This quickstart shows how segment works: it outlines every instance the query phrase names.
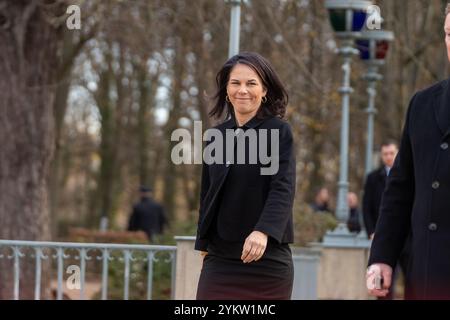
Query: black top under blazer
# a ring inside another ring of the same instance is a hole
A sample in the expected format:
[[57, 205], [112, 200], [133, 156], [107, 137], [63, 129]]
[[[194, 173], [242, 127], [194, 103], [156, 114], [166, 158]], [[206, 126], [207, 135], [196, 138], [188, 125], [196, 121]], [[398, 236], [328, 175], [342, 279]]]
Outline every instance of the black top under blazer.
[[[258, 158], [257, 164], [248, 164], [248, 157], [246, 164], [229, 164], [224, 160], [222, 164], [208, 164], [203, 162], [198, 227], [195, 249], [207, 252], [210, 235], [208, 231], [218, 232], [221, 238], [228, 241], [243, 242], [252, 231], [260, 231], [272, 238], [278, 243], [293, 243], [293, 229], [292, 210], [295, 191], [296, 179], [295, 162], [292, 131], [288, 123], [280, 118], [274, 117], [259, 119], [255, 116], [240, 128], [244, 130], [255, 129], [259, 143], [262, 129], [269, 133], [271, 129], [278, 129], [279, 135], [279, 168], [277, 173], [273, 175], [260, 175], [260, 167], [270, 167], [270, 164], [262, 165]], [[215, 127], [225, 136], [227, 129], [237, 129], [236, 120], [232, 116], [230, 119]], [[271, 153], [270, 137], [267, 141], [267, 148]], [[226, 154], [226, 146], [224, 142], [224, 154]], [[248, 153], [248, 143], [246, 143], [246, 153]]]
[[408, 269], [408, 280], [412, 289], [411, 297], [420, 299], [439, 298], [450, 299], [450, 129], [450, 89], [449, 80], [445, 80], [415, 94], [410, 103], [398, 155], [387, 179], [386, 188], [383, 194], [380, 212], [371, 249], [369, 263], [385, 263], [394, 267], [399, 257], [411, 229], [412, 255]]

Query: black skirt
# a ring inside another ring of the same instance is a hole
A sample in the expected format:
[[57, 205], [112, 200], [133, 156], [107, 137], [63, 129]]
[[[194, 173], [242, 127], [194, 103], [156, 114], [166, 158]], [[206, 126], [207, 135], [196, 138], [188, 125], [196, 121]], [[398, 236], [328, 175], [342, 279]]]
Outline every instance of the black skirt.
[[288, 244], [279, 244], [269, 236], [267, 247], [263, 256], [260, 260], [249, 263], [243, 263], [240, 258], [242, 250], [243, 243], [229, 242], [221, 239], [216, 236], [210, 242], [208, 246], [208, 254], [204, 259], [197, 290], [197, 300], [287, 300], [291, 298], [294, 273], [293, 272], [292, 254]]

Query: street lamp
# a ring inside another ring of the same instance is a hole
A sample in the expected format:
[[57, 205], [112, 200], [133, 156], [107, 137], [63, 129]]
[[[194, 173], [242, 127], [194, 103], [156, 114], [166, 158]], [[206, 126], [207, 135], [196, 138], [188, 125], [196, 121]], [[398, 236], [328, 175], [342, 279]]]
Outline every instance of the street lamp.
[[230, 23], [229, 44], [229, 48], [228, 57], [230, 58], [235, 55], [239, 53], [239, 47], [240, 25], [240, 18], [241, 0], [227, 0], [231, 4]]
[[372, 158], [374, 134], [374, 117], [377, 111], [374, 104], [376, 93], [376, 82], [382, 79], [382, 75], [378, 73], [379, 66], [383, 65], [389, 48], [389, 42], [393, 40], [394, 36], [393, 32], [380, 30], [368, 30], [361, 33], [361, 35], [356, 42], [357, 47], [360, 53], [360, 57], [367, 67], [367, 71], [363, 78], [367, 81], [368, 105], [366, 111], [368, 115], [367, 126], [367, 139], [366, 148], [365, 171], [365, 176], [367, 176], [373, 168], [372, 163], [373, 163]]
[[340, 150], [340, 172], [339, 177], [336, 216], [339, 221], [338, 228], [324, 238], [324, 243], [332, 237], [332, 241], [348, 237], [350, 234], [346, 225], [347, 218], [349, 212], [347, 200], [348, 188], [348, 163], [349, 129], [349, 98], [353, 90], [350, 86], [351, 62], [352, 56], [358, 54], [358, 50], [353, 45], [365, 23], [368, 9], [372, 3], [370, 1], [356, 0], [326, 0], [325, 5], [328, 11], [331, 24], [335, 32], [337, 38], [341, 40], [341, 45], [337, 52], [343, 57], [343, 61], [342, 69], [344, 73], [342, 86], [339, 90], [342, 96], [342, 114], [341, 119]]

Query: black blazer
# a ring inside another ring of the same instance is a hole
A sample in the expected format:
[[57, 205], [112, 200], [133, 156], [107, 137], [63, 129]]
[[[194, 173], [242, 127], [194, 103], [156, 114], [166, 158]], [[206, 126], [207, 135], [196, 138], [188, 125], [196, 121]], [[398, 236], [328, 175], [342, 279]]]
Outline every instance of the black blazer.
[[364, 223], [368, 237], [369, 236], [374, 233], [377, 220], [379, 215], [379, 211], [382, 195], [385, 187], [386, 181], [386, 171], [384, 166], [375, 170], [368, 174], [365, 184], [364, 188], [363, 203], [363, 213]]
[[[279, 165], [278, 172], [273, 175], [260, 175], [260, 168], [271, 166], [260, 164], [248, 164], [248, 158], [246, 164], [203, 164], [197, 237], [195, 247], [198, 250], [206, 251], [208, 246], [208, 232], [220, 209], [222, 217], [217, 226], [221, 235], [225, 240], [242, 241], [254, 230], [261, 231], [279, 243], [293, 243], [293, 231], [292, 210], [296, 183], [295, 172], [295, 162], [292, 132], [287, 122], [275, 117], [260, 119], [253, 117], [245, 126], [249, 129], [255, 129], [259, 140], [262, 131], [268, 131], [272, 129], [279, 129]], [[227, 129], [236, 128], [236, 121], [232, 118], [215, 127], [225, 136]], [[238, 171], [233, 173], [237, 182], [226, 188], [227, 195], [221, 194], [221, 190], [224, 186], [231, 168]], [[226, 200], [223, 207], [217, 208], [222, 199], [233, 199], [233, 195], [241, 195], [242, 200], [242, 194], [246, 195], [244, 204]], [[242, 208], [243, 204], [246, 212], [237, 212], [234, 207]], [[271, 153], [270, 139], [267, 139], [267, 148]], [[234, 221], [239, 221], [230, 228], [230, 224]], [[224, 154], [226, 154], [226, 146], [224, 146]]]
[[449, 80], [445, 80], [415, 94], [409, 106], [399, 152], [387, 180], [387, 184], [382, 199], [380, 213], [370, 254], [369, 264], [378, 262], [395, 266], [410, 230], [412, 238], [412, 258], [408, 267], [408, 275], [412, 297], [421, 299], [432, 298], [450, 298], [450, 129], [450, 89]]

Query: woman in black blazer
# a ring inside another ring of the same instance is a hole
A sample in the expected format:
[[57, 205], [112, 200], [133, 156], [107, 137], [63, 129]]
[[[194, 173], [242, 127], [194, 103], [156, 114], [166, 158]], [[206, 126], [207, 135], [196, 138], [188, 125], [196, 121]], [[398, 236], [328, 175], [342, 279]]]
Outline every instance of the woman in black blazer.
[[[268, 61], [258, 54], [245, 52], [229, 59], [216, 76], [217, 90], [214, 107], [209, 115], [219, 117], [226, 111], [227, 120], [214, 128], [208, 145], [205, 149], [201, 188], [200, 211], [195, 249], [202, 251], [204, 258], [197, 291], [197, 299], [290, 299], [293, 280], [293, 270], [292, 255], [288, 244], [293, 242], [292, 209], [295, 191], [295, 163], [292, 132], [288, 123], [283, 120], [288, 100], [287, 94], [279, 78]], [[207, 150], [215, 149], [208, 158]]]

